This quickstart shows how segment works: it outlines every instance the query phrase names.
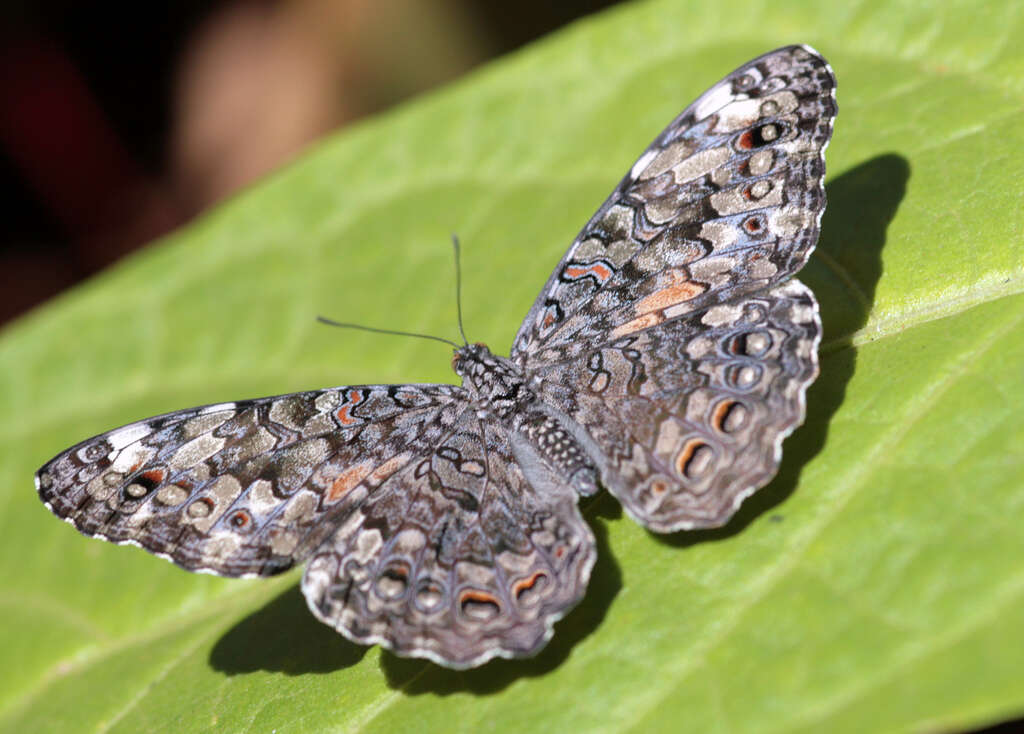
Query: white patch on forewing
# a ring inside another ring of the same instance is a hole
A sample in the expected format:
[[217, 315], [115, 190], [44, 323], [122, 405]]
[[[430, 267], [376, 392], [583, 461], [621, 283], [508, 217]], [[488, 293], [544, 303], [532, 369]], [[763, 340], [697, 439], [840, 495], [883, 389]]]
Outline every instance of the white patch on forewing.
[[138, 444], [129, 447], [121, 451], [111, 463], [110, 471], [125, 474], [146, 463], [155, 455], [156, 449]]
[[199, 410], [198, 414], [202, 415], [224, 411], [233, 411], [237, 408], [237, 404], [233, 402], [225, 402], [227, 403], [216, 404], [207, 406]]
[[720, 110], [719, 117], [714, 127], [715, 132], [734, 132], [749, 127], [762, 118], [762, 106], [769, 102], [773, 102], [778, 106], [775, 115], [780, 116], [787, 115], [797, 108], [798, 103], [794, 94], [788, 91], [782, 91], [762, 99], [739, 99]]
[[138, 441], [152, 433], [152, 428], [145, 423], [137, 423], [111, 431], [107, 436], [107, 440], [116, 452]]
[[630, 176], [635, 179], [638, 178], [643, 171], [658, 154], [658, 150], [654, 149], [650, 149], [643, 154], [635, 163], [630, 172]]
[[703, 120], [716, 112], [724, 106], [738, 99], [746, 99], [745, 95], [742, 97], [736, 97], [731, 90], [732, 84], [731, 80], [724, 80], [703, 95], [694, 107], [694, 115], [696, 120]]

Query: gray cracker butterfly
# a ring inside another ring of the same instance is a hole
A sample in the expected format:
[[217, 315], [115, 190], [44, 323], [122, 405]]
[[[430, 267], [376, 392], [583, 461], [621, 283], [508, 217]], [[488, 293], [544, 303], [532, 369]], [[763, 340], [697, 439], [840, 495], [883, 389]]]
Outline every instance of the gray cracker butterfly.
[[92, 438], [58, 455], [39, 470], [36, 487], [45, 506], [87, 535], [142, 547], [187, 569], [235, 577], [273, 575], [308, 560], [301, 588], [314, 615], [352, 640], [457, 668], [536, 653], [551, 636], [553, 624], [583, 598], [595, 557], [595, 542], [576, 500], [605, 487], [634, 519], [657, 533], [722, 525], [779, 467], [782, 440], [804, 419], [804, 392], [816, 375], [820, 322], [815, 297], [794, 276], [815, 247], [824, 205], [824, 155], [836, 113], [834, 72], [814, 50], [792, 45], [756, 58], [718, 82], [681, 113], [642, 155], [573, 242], [525, 318], [506, 360], [476, 343], [456, 348], [453, 365], [463, 384], [347, 386], [183, 410], [141, 421]]

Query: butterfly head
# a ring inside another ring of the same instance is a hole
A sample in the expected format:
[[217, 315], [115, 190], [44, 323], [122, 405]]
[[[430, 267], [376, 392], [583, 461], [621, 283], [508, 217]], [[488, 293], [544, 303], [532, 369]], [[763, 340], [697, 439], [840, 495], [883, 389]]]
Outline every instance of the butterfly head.
[[466, 378], [487, 369], [488, 364], [497, 364], [497, 359], [484, 343], [478, 342], [463, 346], [456, 349], [452, 359], [452, 369], [461, 377]]
[[521, 394], [524, 383], [524, 377], [520, 368], [510, 360], [493, 354], [485, 344], [476, 343], [466, 345], [457, 349], [453, 358], [453, 369], [463, 380], [463, 387], [483, 402], [499, 413], [506, 407], [511, 407]]

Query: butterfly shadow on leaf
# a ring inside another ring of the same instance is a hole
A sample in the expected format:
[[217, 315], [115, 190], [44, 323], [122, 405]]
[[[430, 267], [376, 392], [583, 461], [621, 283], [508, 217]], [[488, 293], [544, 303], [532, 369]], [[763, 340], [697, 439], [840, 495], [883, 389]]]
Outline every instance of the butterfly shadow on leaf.
[[355, 665], [363, 658], [368, 648], [351, 642], [318, 621], [310, 613], [297, 583], [259, 609], [238, 622], [219, 639], [211, 651], [209, 660], [211, 667], [228, 675], [264, 671], [298, 675], [309, 673], [328, 673]]
[[779, 472], [769, 484], [746, 500], [731, 521], [723, 527], [697, 531], [683, 531], [663, 536], [650, 534], [661, 542], [676, 547], [726, 539], [739, 533], [758, 517], [768, 514], [773, 521], [784, 521], [785, 513], [776, 509], [795, 491], [802, 469], [824, 446], [831, 420], [843, 401], [847, 384], [855, 371], [857, 350], [852, 341], [853, 335], [867, 323], [881, 271], [881, 254], [886, 242], [887, 230], [904, 198], [910, 174], [910, 163], [900, 154], [888, 153], [873, 158], [845, 172], [826, 184], [827, 202], [818, 246], [800, 277], [814, 292], [819, 301], [824, 330], [820, 353], [820, 376], [807, 392], [807, 413], [805, 421], [783, 444], [783, 456]]
[[[575, 645], [599, 626], [621, 585], [621, 573], [608, 547], [606, 529], [594, 518], [613, 519], [621, 516], [621, 508], [608, 495], [600, 495], [583, 508], [594, 532], [598, 554], [587, 595], [580, 604], [555, 626], [555, 635], [537, 657], [526, 660], [495, 660], [480, 668], [468, 671], [449, 670], [421, 659], [404, 659], [384, 651], [381, 664], [389, 685], [413, 694], [429, 692], [443, 694], [464, 691], [487, 693], [499, 691], [518, 678], [541, 675], [561, 664]], [[353, 643], [315, 619], [310, 613], [299, 586], [295, 585], [234, 625], [215, 643], [209, 658], [211, 667], [228, 675], [266, 671], [296, 675], [333, 672], [358, 664], [371, 648]]]

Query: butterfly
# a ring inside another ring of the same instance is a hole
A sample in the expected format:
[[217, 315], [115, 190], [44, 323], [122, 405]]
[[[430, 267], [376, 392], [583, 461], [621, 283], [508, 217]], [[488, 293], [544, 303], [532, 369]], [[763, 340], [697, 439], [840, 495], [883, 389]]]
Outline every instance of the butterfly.
[[641, 524], [658, 533], [721, 525], [778, 470], [782, 440], [803, 421], [806, 389], [816, 376], [821, 325], [815, 296], [794, 276], [816, 245], [824, 206], [824, 154], [837, 112], [834, 74], [825, 60], [807, 45], [779, 48], [744, 64], [701, 95], [655, 139], [574, 240], [526, 316], [505, 359], [481, 344], [456, 345], [452, 365], [463, 384], [356, 385], [206, 406], [149, 418], [91, 438], [59, 454], [38, 471], [35, 484], [45, 506], [86, 535], [141, 547], [188, 570], [234, 577], [270, 576], [307, 561], [301, 587], [313, 615], [351, 640], [456, 668], [537, 653], [552, 635], [553, 625], [583, 598], [595, 559], [595, 540], [577, 502], [604, 487]]

